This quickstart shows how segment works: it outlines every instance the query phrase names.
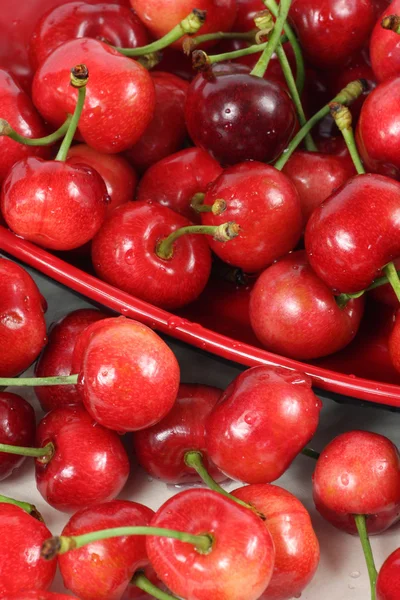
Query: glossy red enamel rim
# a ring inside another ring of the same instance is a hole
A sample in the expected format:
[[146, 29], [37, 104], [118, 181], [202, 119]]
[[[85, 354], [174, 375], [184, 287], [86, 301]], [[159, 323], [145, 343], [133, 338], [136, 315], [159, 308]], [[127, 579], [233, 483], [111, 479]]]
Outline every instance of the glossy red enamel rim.
[[92, 276], [56, 257], [44, 250], [18, 237], [0, 225], [0, 249], [12, 256], [80, 294], [121, 314], [136, 319], [161, 332], [226, 359], [247, 366], [252, 366], [261, 364], [281, 367], [302, 371], [311, 377], [314, 385], [323, 390], [381, 404], [400, 407], [400, 386], [349, 376], [316, 366], [283, 357], [233, 339], [205, 328], [198, 324], [181, 318], [134, 297]]

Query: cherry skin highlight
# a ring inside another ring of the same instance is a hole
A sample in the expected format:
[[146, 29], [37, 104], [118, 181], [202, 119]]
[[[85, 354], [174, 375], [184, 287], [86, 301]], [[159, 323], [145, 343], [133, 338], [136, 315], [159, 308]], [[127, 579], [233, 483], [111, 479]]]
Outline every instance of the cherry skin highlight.
[[57, 561], [44, 561], [40, 555], [42, 543], [52, 535], [45, 524], [32, 516], [19, 507], [11, 504], [0, 503], [0, 534], [3, 542], [0, 549], [0, 593], [2, 598], [8, 594], [15, 594], [25, 589], [33, 589], [45, 590], [50, 586], [54, 578], [57, 566]]
[[221, 600], [241, 600], [246, 592], [246, 600], [257, 600], [268, 584], [272, 576], [275, 552], [271, 535], [260, 518], [252, 511], [213, 491], [205, 489], [191, 489], [175, 495], [162, 505], [151, 522], [151, 526], [168, 528], [195, 534], [210, 533], [213, 537], [213, 545], [208, 554], [201, 554], [190, 544], [176, 540], [151, 536], [147, 537], [146, 543], [149, 559], [159, 577], [173, 593], [188, 600], [211, 600], [217, 597]]
[[0, 258], [0, 377], [13, 377], [26, 370], [37, 357], [47, 342], [46, 333], [46, 325], [44, 316], [45, 302], [36, 284], [28, 272], [12, 261]]
[[207, 457], [205, 434], [205, 423], [208, 416], [220, 397], [222, 393], [219, 389], [204, 385], [180, 384], [176, 401], [170, 412], [157, 424], [134, 434], [133, 443], [136, 457], [141, 465], [150, 475], [170, 484], [178, 484], [196, 482], [201, 480], [197, 473], [185, 463], [185, 453], [193, 450], [202, 452], [205, 468], [215, 480], [222, 481], [226, 478]]
[[377, 600], [398, 600], [399, 596], [400, 582], [400, 549], [397, 549], [386, 559], [379, 572], [376, 589], [377, 595]]
[[322, 406], [321, 402], [311, 389], [311, 381], [307, 376], [294, 371], [263, 366], [257, 366], [249, 369], [235, 378], [226, 390], [208, 418], [206, 425], [206, 439], [208, 455], [222, 472], [229, 477], [248, 483], [267, 483], [278, 479], [286, 470], [294, 459], [312, 438], [318, 426], [319, 414]]
[[357, 531], [353, 515], [362, 514], [367, 515], [366, 523], [369, 534], [381, 533], [400, 519], [400, 457], [396, 446], [386, 437], [366, 431], [351, 431], [338, 436], [326, 446], [317, 462], [313, 478], [313, 497], [317, 509], [332, 525], [349, 533], [356, 533]]
[[96, 423], [80, 405], [54, 409], [43, 418], [38, 426], [36, 437], [36, 447], [42, 447], [51, 442], [54, 446], [54, 452], [49, 460], [35, 459], [35, 473], [38, 490], [48, 503], [55, 508], [64, 512], [72, 512], [85, 507], [115, 498], [125, 485], [129, 474], [129, 462], [126, 452], [118, 435]]
[[[21, 397], [13, 393], [7, 392], [0, 392], [0, 443], [18, 446], [32, 446], [34, 441], [36, 425], [34, 411], [31, 405]], [[6, 479], [13, 471], [21, 465], [25, 457], [0, 452], [0, 481]]]
[[[65, 587], [70, 590], [82, 600], [120, 600], [134, 573], [148, 564], [145, 536], [123, 536], [95, 542], [87, 545], [75, 551], [59, 556], [59, 566]], [[72, 516], [62, 531], [62, 535], [69, 536], [75, 536], [103, 529], [131, 526], [148, 526], [155, 512], [139, 503], [123, 500], [115, 500], [78, 511]]]

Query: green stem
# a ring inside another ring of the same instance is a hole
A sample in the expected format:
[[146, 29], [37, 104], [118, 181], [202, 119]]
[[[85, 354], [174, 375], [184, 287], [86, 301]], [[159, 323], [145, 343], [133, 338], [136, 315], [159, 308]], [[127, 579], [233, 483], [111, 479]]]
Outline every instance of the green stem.
[[[330, 103], [328, 103], [319, 111], [305, 124], [291, 141], [289, 145], [278, 159], [274, 165], [278, 170], [282, 170], [284, 166], [302, 141], [315, 125], [330, 112]], [[347, 85], [332, 101], [347, 105], [355, 100], [363, 93], [364, 85], [361, 80], [357, 80]]]
[[29, 146], [45, 146], [53, 144], [63, 137], [66, 133], [70, 124], [73, 115], [68, 115], [64, 123], [53, 133], [41, 138], [28, 138], [16, 132], [6, 120], [0, 118], [0, 136], [6, 136], [21, 144]]
[[263, 77], [268, 67], [269, 62], [277, 47], [280, 41], [281, 33], [287, 18], [292, 0], [281, 0], [278, 14], [274, 28], [269, 38], [267, 46], [253, 69], [252, 68], [251, 74], [258, 77]]
[[150, 582], [148, 578], [142, 573], [138, 572], [132, 579], [131, 583], [143, 591], [159, 600], [178, 600], [176, 597], [166, 593]]
[[[295, 56], [296, 66], [296, 84], [299, 94], [301, 95], [304, 89], [305, 81], [305, 67], [301, 47], [293, 30], [287, 21], [286, 21], [283, 28], [286, 36], [292, 47]], [[276, 18], [279, 11], [279, 6], [275, 0], [264, 0], [265, 5]], [[282, 45], [284, 43], [281, 39]]]
[[392, 288], [395, 293], [398, 300], [400, 303], [400, 280], [399, 275], [392, 261], [385, 266], [384, 271], [389, 283], [391, 284]]
[[222, 199], [216, 199], [212, 205], [204, 204], [205, 194], [203, 193], [196, 193], [193, 197], [191, 201], [191, 207], [194, 211], [198, 213], [207, 212], [211, 212], [215, 215], [219, 215], [226, 210], [226, 202]]
[[363, 550], [368, 572], [370, 581], [371, 593], [371, 600], [376, 600], [376, 589], [377, 571], [375, 565], [373, 554], [367, 530], [366, 523], [366, 519], [365, 515], [354, 515], [355, 521]]
[[[366, 289], [356, 293], [350, 294], [343, 293], [337, 296], [336, 297], [336, 301], [338, 305], [342, 308], [346, 305], [349, 300], [359, 298], [365, 293], [381, 286], [390, 283], [388, 278], [386, 275], [381, 277], [374, 280]], [[400, 270], [396, 270], [397, 276], [400, 276]]]
[[5, 444], [0, 443], [0, 452], [4, 452], [4, 453], [37, 458], [51, 458], [54, 453], [54, 447], [51, 442], [42, 448], [36, 448], [15, 446], [11, 445]]
[[42, 516], [35, 506], [29, 503], [18, 501], [12, 498], [2, 495], [0, 495], [0, 503], [12, 504], [20, 508], [29, 514], [33, 517], [42, 522], [44, 521]]
[[306, 447], [300, 452], [304, 455], [307, 456], [316, 460], [318, 460], [320, 456], [320, 453], [310, 448]]
[[77, 103], [66, 134], [55, 159], [57, 161], [65, 161], [72, 142], [76, 132], [85, 102], [86, 92], [86, 87], [89, 75], [87, 67], [84, 65], [78, 65], [71, 70], [71, 79], [70, 83], [73, 87], [78, 88], [78, 94]]
[[117, 51], [126, 56], [131, 57], [140, 56], [156, 52], [165, 48], [178, 40], [188, 34], [196, 34], [205, 21], [206, 17], [206, 12], [195, 9], [168, 33], [159, 39], [150, 44], [141, 47], [133, 48], [128, 48], [114, 47]]
[[170, 260], [173, 255], [173, 246], [177, 239], [188, 234], [204, 234], [213, 236], [213, 239], [217, 241], [224, 242], [231, 240], [239, 234], [240, 228], [235, 222], [228, 222], [217, 226], [194, 225], [183, 227], [173, 232], [166, 238], [158, 242], [156, 249], [157, 256], [165, 260]]
[[56, 555], [63, 554], [69, 551], [80, 548], [88, 544], [99, 541], [116, 537], [136, 535], [141, 536], [148, 535], [175, 539], [185, 543], [192, 544], [199, 553], [206, 554], [212, 550], [213, 538], [211, 534], [193, 535], [185, 532], [156, 527], [138, 526], [129, 527], [129, 526], [95, 531], [77, 536], [57, 536], [50, 538], [44, 542], [41, 551], [41, 556], [48, 560], [53, 559]]
[[184, 51], [187, 55], [200, 45], [209, 41], [222, 40], [242, 40], [250, 42], [254, 42], [255, 34], [254, 30], [249, 32], [218, 32], [210, 33], [194, 37], [189, 37], [184, 39], [183, 45]]
[[352, 115], [348, 107], [336, 102], [330, 102], [330, 110], [331, 114], [334, 119], [337, 126], [342, 134], [356, 170], [359, 175], [366, 173], [362, 163], [355, 141], [352, 125]]
[[0, 378], [0, 386], [4, 386], [7, 387], [11, 386], [20, 387], [30, 387], [62, 385], [66, 385], [75, 384], [78, 382], [78, 374], [66, 376], [42, 377], [31, 377], [9, 378]]
[[348, 129], [344, 129], [342, 132], [346, 145], [348, 149], [354, 165], [358, 174], [365, 174], [366, 172], [363, 166], [356, 144], [353, 129], [352, 128]]

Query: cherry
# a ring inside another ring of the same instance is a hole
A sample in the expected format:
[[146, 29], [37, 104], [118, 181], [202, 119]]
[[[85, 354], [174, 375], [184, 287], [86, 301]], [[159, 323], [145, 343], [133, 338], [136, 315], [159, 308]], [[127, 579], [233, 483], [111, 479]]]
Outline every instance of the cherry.
[[[397, 309], [399, 305], [399, 301], [390, 283], [386, 283], [377, 287], [369, 292], [368, 294], [377, 301], [393, 308]], [[394, 266], [398, 271], [400, 268], [400, 257], [393, 261]]]
[[389, 352], [390, 358], [393, 365], [397, 371], [400, 371], [400, 324], [399, 313], [397, 310], [394, 320], [393, 327], [390, 333], [388, 342]]
[[82, 38], [69, 41], [54, 50], [36, 71], [33, 83], [32, 94], [34, 103], [43, 117], [55, 126], [59, 126], [65, 119], [65, 113], [72, 112], [76, 102], [76, 93], [69, 85], [69, 72], [72, 64], [77, 64], [85, 59], [91, 78], [87, 93], [87, 99], [79, 125], [79, 132], [86, 143], [100, 152], [117, 153], [127, 149], [137, 142], [146, 129], [151, 120], [155, 104], [154, 84], [148, 72], [139, 63], [124, 56], [105, 43], [87, 38]]
[[17, 593], [25, 589], [47, 589], [51, 584], [56, 573], [57, 561], [46, 562], [41, 559], [40, 552], [42, 544], [51, 534], [43, 522], [18, 506], [12, 504], [0, 503], [0, 534], [2, 541], [0, 552], [0, 591], [1, 597]]
[[384, 81], [394, 76], [400, 75], [400, 63], [399, 40], [398, 33], [389, 29], [383, 28], [381, 24], [384, 17], [399, 14], [400, 8], [400, 4], [399, 0], [394, 0], [385, 10], [376, 23], [370, 41], [370, 49], [371, 65], [375, 75], [376, 79], [380, 82]]
[[210, 241], [211, 248], [221, 259], [229, 264], [242, 268], [246, 272], [256, 272], [264, 268], [294, 248], [300, 236], [302, 227], [302, 218], [300, 201], [294, 185], [289, 178], [271, 166], [255, 162], [245, 162], [226, 169], [209, 187], [204, 200], [204, 205], [211, 206], [217, 200], [224, 199], [225, 209], [219, 214], [215, 215], [211, 212], [202, 212], [202, 222], [207, 225], [217, 225], [225, 221], [235, 220], [241, 227], [238, 238], [227, 244], [220, 244]]
[[206, 385], [180, 384], [176, 401], [170, 412], [157, 424], [134, 434], [134, 446], [135, 454], [140, 464], [152, 476], [171, 484], [189, 483], [201, 480], [194, 470], [189, 468], [185, 462], [185, 453], [196, 449], [202, 453], [205, 466], [210, 475], [215, 479], [221, 481], [226, 479], [207, 457], [205, 434], [205, 421], [221, 395], [221, 390]]
[[283, 474], [297, 455], [311, 439], [317, 428], [321, 403], [311, 388], [311, 382], [308, 377], [297, 372], [263, 366], [258, 366], [249, 369], [237, 377], [228, 387], [211, 413], [206, 424], [206, 441], [208, 455], [222, 472], [231, 478], [250, 483], [267, 483], [275, 480]]
[[25, 591], [19, 592], [15, 594], [7, 594], [6, 596], [2, 596], [2, 600], [71, 600], [71, 596], [57, 593], [38, 590], [34, 590], [30, 591]]
[[[296, 122], [295, 110], [289, 94], [276, 83], [250, 74], [249, 70], [244, 65], [232, 64], [216, 65], [204, 73], [199, 73], [189, 87], [185, 111], [186, 122], [189, 134], [196, 145], [205, 149], [218, 161], [226, 166], [250, 159], [266, 162], [274, 161], [285, 148], [294, 131]], [[264, 127], [259, 127], [262, 120]]]
[[255, 29], [254, 18], [258, 12], [265, 10], [265, 6], [262, 0], [237, 0], [237, 13], [235, 22], [232, 27], [232, 31], [244, 32], [249, 31]]
[[299, 597], [302, 592], [312, 579], [318, 566], [320, 553], [318, 540], [314, 531], [309, 514], [300, 501], [289, 492], [277, 486], [268, 484], [255, 484], [239, 488], [230, 493], [234, 496], [252, 505], [266, 517], [265, 524], [272, 536], [275, 548], [275, 558], [274, 571], [270, 582], [264, 593], [260, 596], [259, 600], [289, 600], [294, 597]]
[[166, 157], [180, 149], [186, 136], [186, 128], [184, 116], [184, 109], [188, 87], [187, 82], [172, 74], [159, 71], [150, 73], [155, 86], [156, 100], [154, 116], [144, 133], [135, 145], [127, 151], [127, 158], [142, 172], [156, 162]]
[[175, 495], [162, 505], [151, 522], [151, 526], [171, 528], [190, 533], [207, 532], [212, 540], [211, 549], [206, 553], [198, 552], [190, 545], [174, 539], [151, 536], [147, 538], [147, 550], [150, 561], [159, 577], [173, 593], [188, 600], [209, 600], [217, 598], [221, 600], [238, 600], [243, 598], [245, 589], [246, 600], [257, 600], [270, 582], [273, 569], [275, 552], [271, 535], [260, 518], [252, 511], [213, 491], [204, 489], [190, 489]]
[[160, 62], [156, 65], [159, 71], [171, 73], [186, 81], [190, 81], [194, 78], [195, 74], [192, 67], [192, 59], [181, 51], [182, 50], [175, 49], [169, 46], [162, 51], [162, 56]]
[[[61, 573], [65, 587], [78, 595], [81, 600], [120, 600], [135, 571], [145, 566], [148, 562], [146, 551], [145, 537], [125, 536], [95, 542], [77, 550], [60, 556], [58, 560]], [[115, 500], [78, 511], [70, 519], [63, 530], [62, 535], [69, 536], [80, 535], [98, 530], [123, 526], [148, 526], [154, 514], [152, 510], [141, 504], [123, 500]]]
[[165, 158], [154, 164], [147, 170], [140, 181], [137, 191], [137, 199], [155, 201], [174, 210], [193, 222], [200, 222], [200, 215], [191, 208], [190, 204], [195, 193], [206, 193], [207, 186], [222, 173], [222, 168], [208, 153], [201, 149], [195, 147], [182, 150]]
[[330, 289], [311, 269], [304, 250], [289, 255], [270, 266], [259, 276], [251, 293], [250, 310], [250, 319], [253, 330], [263, 345], [270, 351], [297, 359], [306, 360], [323, 356], [338, 351], [350, 343], [356, 334], [363, 314], [364, 298], [351, 299], [343, 309], [339, 307]]
[[375, 23], [376, 16], [375, 9], [371, 0], [354, 0], [351, 4], [345, 3], [341, 0], [293, 0], [290, 12], [290, 18], [294, 25], [298, 34], [299, 40], [307, 59], [312, 65], [321, 68], [341, 67], [349, 57], [364, 46]]
[[45, 302], [36, 284], [27, 271], [15, 263], [6, 259], [0, 258], [0, 338], [1, 342], [0, 349], [0, 376], [12, 377], [27, 369], [37, 357], [46, 343], [46, 325], [44, 316]]
[[[286, 90], [288, 91], [287, 83], [278, 58], [276, 52], [271, 58], [268, 64], [268, 67], [265, 72], [264, 77], [267, 80], [278, 84]], [[288, 42], [282, 45], [292, 70], [293, 74], [296, 74], [296, 65], [294, 52], [291, 44]], [[259, 55], [257, 54], [248, 54], [236, 59], [235, 63], [246, 65], [252, 69], [257, 62]], [[242, 42], [240, 47], [245, 47], [246, 44]], [[236, 41], [236, 47], [238, 44]], [[238, 49], [237, 47], [232, 49]]]
[[356, 533], [356, 528], [353, 515], [367, 515], [366, 521], [369, 534], [375, 534], [384, 531], [400, 518], [400, 457], [397, 449], [389, 439], [381, 435], [365, 431], [350, 431], [338, 436], [326, 446], [317, 462], [313, 478], [313, 496], [316, 507], [323, 517], [336, 527], [350, 533]]
[[396, 549], [385, 561], [381, 568], [378, 576], [376, 589], [377, 595], [377, 600], [399, 600], [400, 578], [400, 549]]
[[[29, 138], [40, 138], [46, 135], [46, 131], [43, 123], [40, 117], [27, 94], [23, 91], [19, 85], [7, 71], [0, 69], [0, 117], [5, 120], [20, 134]], [[0, 137], [0, 183], [4, 180], [10, 168], [17, 162], [27, 156], [36, 156], [44, 158], [48, 156], [48, 149], [44, 147], [29, 146], [19, 143], [4, 135]]]
[[176, 308], [186, 304], [197, 298], [207, 283], [211, 268], [211, 253], [206, 239], [200, 235], [186, 235], [176, 240], [170, 254], [160, 253], [160, 242], [179, 229], [190, 226], [190, 221], [169, 209], [156, 203], [141, 201], [123, 205], [113, 211], [93, 240], [92, 247], [92, 259], [95, 270], [100, 278], [133, 295], [164, 308]]
[[135, 321], [120, 317], [105, 320], [102, 327], [97, 326], [86, 346], [81, 367], [80, 378], [84, 404], [93, 418], [102, 425], [120, 432], [138, 430], [153, 425], [164, 417], [171, 409], [176, 398], [179, 384], [179, 366], [173, 353], [161, 338], [149, 328]]
[[36, 483], [40, 493], [51, 506], [65, 512], [69, 512], [115, 498], [125, 485], [129, 474], [129, 461], [121, 441], [116, 433], [105, 428], [95, 422], [82, 407], [78, 406], [56, 408], [42, 419], [38, 426], [36, 438], [37, 446], [48, 450], [35, 460]]
[[[21, 446], [30, 446], [34, 443], [36, 424], [34, 411], [31, 405], [21, 397], [15, 394], [7, 392], [0, 392], [0, 443]], [[10, 454], [0, 453], [0, 480], [4, 480], [17, 468], [22, 464], [24, 457]]]
[[149, 41], [147, 31], [137, 16], [129, 8], [112, 3], [98, 3], [91, 5], [84, 2], [68, 2], [45, 13], [36, 25], [30, 40], [29, 53], [32, 66], [36, 70], [43, 62], [56, 48], [72, 39], [85, 37], [90, 38], [101, 39], [114, 46], [133, 48], [146, 45]]
[[[305, 244], [311, 266], [322, 280], [332, 289], [340, 292], [355, 293], [365, 289], [379, 273], [383, 266], [400, 255], [398, 210], [400, 206], [400, 183], [379, 175], [366, 174], [357, 176], [351, 179], [320, 206], [316, 208], [308, 222], [305, 235]], [[361, 222], [359, 217], [360, 214], [364, 215]]]
[[[105, 317], [104, 313], [91, 309], [80, 309], [70, 313], [53, 326], [49, 334], [48, 344], [40, 357], [35, 369], [35, 376], [40, 377], [63, 376], [72, 375], [72, 357], [78, 335], [92, 323], [97, 322]], [[63, 386], [36, 387], [35, 392], [44, 411], [48, 411], [61, 406], [79, 404], [83, 402], [76, 385]], [[14, 445], [28, 445], [22, 443]]]

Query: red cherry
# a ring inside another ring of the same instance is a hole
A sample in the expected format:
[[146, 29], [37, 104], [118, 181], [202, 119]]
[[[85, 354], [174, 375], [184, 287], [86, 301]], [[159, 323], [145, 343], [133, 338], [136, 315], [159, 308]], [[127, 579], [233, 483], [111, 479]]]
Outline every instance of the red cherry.
[[[148, 563], [145, 537], [131, 536], [125, 536], [95, 542], [87, 545], [73, 552], [67, 553], [59, 557], [59, 566], [65, 587], [78, 595], [81, 600], [120, 600], [135, 571], [142, 568]], [[103, 529], [131, 526], [148, 526], [154, 514], [152, 510], [141, 504], [123, 500], [115, 500], [81, 510], [72, 516], [62, 531], [62, 535], [69, 536], [74, 536]]]
[[79, 132], [86, 143], [100, 152], [117, 153], [127, 149], [137, 142], [146, 129], [151, 120], [155, 104], [155, 93], [153, 81], [144, 67], [138, 62], [124, 56], [105, 43], [87, 38], [82, 38], [69, 41], [56, 49], [42, 64], [36, 72], [33, 84], [32, 93], [34, 103], [44, 118], [57, 127], [65, 121], [65, 113], [73, 113], [76, 103], [76, 91], [70, 84], [70, 66], [86, 62], [90, 75], [85, 105], [79, 123]]
[[44, 561], [40, 555], [42, 543], [52, 535], [43, 522], [32, 516], [19, 507], [11, 504], [0, 503], [0, 534], [2, 541], [0, 549], [0, 593], [2, 598], [8, 594], [15, 594], [25, 589], [47, 589], [51, 584], [55, 576], [57, 561]]
[[169, 259], [161, 258], [157, 253], [157, 244], [179, 228], [191, 225], [189, 221], [171, 210], [156, 203], [140, 201], [123, 205], [113, 211], [93, 240], [92, 247], [92, 261], [97, 274], [100, 278], [133, 295], [164, 308], [175, 308], [185, 305], [198, 297], [208, 281], [211, 268], [211, 254], [208, 242], [203, 235], [184, 235], [173, 244], [173, 256]]
[[[32, 446], [34, 442], [36, 425], [34, 411], [31, 405], [21, 397], [15, 394], [7, 392], [0, 392], [0, 443], [18, 446]], [[24, 457], [5, 453], [0, 453], [0, 480], [7, 478], [12, 472], [22, 464]]]
[[[39, 138], [45, 136], [47, 132], [41, 119], [28, 96], [21, 88], [7, 71], [0, 69], [0, 118], [5, 119], [17, 133], [29, 138]], [[28, 146], [15, 141], [6, 136], [0, 136], [0, 183], [3, 181], [11, 167], [17, 162], [28, 156], [36, 156], [46, 158], [49, 154], [48, 148], [42, 147]]]
[[36, 590], [31, 591], [26, 591], [20, 592], [13, 594], [2, 596], [2, 600], [71, 600], [75, 600], [70, 596], [64, 594], [60, 594], [51, 592]]
[[377, 600], [399, 600], [400, 580], [400, 548], [392, 553], [386, 560], [382, 566], [379, 573], [376, 586]]
[[193, 222], [200, 222], [200, 216], [190, 207], [190, 203], [195, 193], [206, 192], [208, 184], [215, 180], [222, 172], [220, 165], [204, 150], [195, 147], [182, 150], [163, 159], [153, 165], [145, 172], [138, 186], [137, 195], [137, 200], [150, 200], [155, 201], [181, 214]]
[[370, 49], [371, 65], [377, 81], [382, 82], [394, 76], [400, 76], [400, 51], [399, 38], [397, 33], [393, 31], [385, 29], [381, 26], [382, 19], [387, 16], [399, 14], [400, 8], [400, 0], [394, 0], [385, 10], [376, 23], [370, 41]]
[[327, 355], [337, 351], [348, 345], [357, 333], [363, 313], [364, 303], [363, 297], [351, 300], [341, 309], [336, 302], [331, 290], [311, 269], [304, 250], [289, 255], [268, 268], [259, 276], [251, 293], [250, 310], [250, 319], [253, 330], [260, 341], [270, 351], [301, 360], [307, 360]]
[[125, 485], [129, 474], [129, 461], [121, 441], [116, 433], [105, 428], [95, 422], [82, 407], [78, 406], [58, 408], [47, 414], [37, 426], [36, 444], [39, 448], [51, 443], [54, 447], [53, 455], [43, 459], [35, 459], [36, 482], [39, 491], [48, 503], [59, 510], [69, 512], [115, 498]]
[[211, 533], [214, 540], [210, 553], [202, 554], [191, 545], [173, 539], [147, 536], [147, 550], [151, 563], [159, 577], [173, 593], [188, 600], [240, 600], [246, 589], [246, 600], [257, 600], [270, 582], [273, 569], [275, 552], [271, 535], [260, 518], [252, 511], [235, 503], [216, 492], [204, 489], [192, 489], [177, 494], [162, 505], [151, 522], [151, 526], [168, 528], [195, 534]]
[[[393, 289], [389, 282], [388, 283], [377, 287], [369, 292], [368, 291], [368, 295], [372, 297], [379, 302], [396, 309], [399, 307], [399, 302]], [[393, 261], [394, 266], [398, 271], [400, 268], [400, 257]]]
[[206, 469], [213, 478], [222, 482], [225, 478], [211, 461], [207, 460], [207, 454], [205, 438], [205, 421], [221, 395], [221, 390], [205, 385], [181, 384], [178, 393], [175, 404], [167, 416], [155, 425], [134, 434], [134, 444], [135, 454], [140, 464], [152, 476], [171, 484], [177, 484], [201, 481], [198, 475], [185, 464], [185, 453], [193, 450], [199, 450], [203, 455], [203, 459]]
[[12, 377], [27, 369], [37, 357], [46, 343], [46, 326], [44, 315], [43, 299], [36, 284], [26, 270], [13, 262], [0, 258], [0, 352], [0, 377]]
[[149, 38], [145, 28], [135, 13], [126, 7], [115, 4], [103, 3], [92, 5], [82, 2], [68, 2], [45, 13], [36, 25], [30, 41], [29, 52], [31, 63], [35, 70], [39, 67], [48, 56], [60, 45], [73, 39], [85, 37], [87, 38], [102, 39], [113, 46], [127, 48], [133, 48], [149, 44]]
[[[195, 144], [207, 150], [213, 157], [224, 165], [235, 164], [248, 159], [271, 162], [279, 156], [289, 141], [295, 129], [296, 119], [293, 103], [287, 92], [276, 83], [250, 74], [247, 67], [237, 64], [217, 65], [210, 71], [198, 74], [189, 87], [185, 111], [186, 122], [189, 134]], [[259, 127], [262, 120], [264, 127]]]
[[289, 600], [299, 596], [312, 579], [318, 566], [320, 554], [318, 541], [312, 525], [309, 513], [298, 499], [287, 491], [277, 486], [268, 484], [259, 484], [242, 487], [232, 491], [232, 495], [252, 505], [266, 517], [265, 524], [272, 536], [275, 548], [275, 563], [272, 578], [265, 592], [260, 596], [259, 600]]
[[149, 328], [135, 321], [120, 317], [105, 320], [102, 327], [97, 327], [92, 334], [85, 351], [80, 376], [84, 403], [88, 411], [96, 421], [106, 427], [119, 431], [132, 431], [142, 429], [153, 425], [163, 418], [171, 409], [175, 401], [179, 385], [179, 366], [173, 353], [161, 338]]
[[47, 248], [58, 250], [69, 250], [77, 248], [90, 240], [99, 229], [104, 219], [109, 199], [104, 181], [95, 170], [85, 165], [70, 165], [61, 161], [46, 161], [32, 156], [18, 162], [11, 170], [5, 180], [1, 192], [1, 209], [8, 226], [18, 235]]
[[183, 53], [181, 49], [175, 49], [170, 46], [162, 50], [162, 57], [160, 61], [157, 65], [157, 70], [173, 74], [186, 81], [191, 81], [196, 74], [192, 67], [191, 57]]
[[232, 31], [241, 32], [252, 31], [255, 27], [254, 18], [258, 12], [265, 10], [265, 6], [262, 0], [236, 0], [237, 6], [237, 13], [235, 22], [232, 27]]
[[[287, 83], [278, 58], [276, 54], [274, 53], [269, 62], [264, 77], [267, 80], [278, 84], [286, 90], [288, 91]], [[246, 55], [239, 58], [233, 62], [246, 65], [251, 69], [255, 66], [260, 56], [259, 54], [249, 54], [251, 55]], [[283, 45], [286, 55], [294, 75], [296, 75], [296, 64], [294, 51], [289, 41]], [[235, 47], [230, 50], [235, 50], [246, 47], [248, 44], [244, 42], [235, 40]], [[229, 51], [224, 49], [221, 52]], [[225, 44], [229, 43], [228, 40]]]
[[152, 120], [138, 142], [132, 148], [127, 151], [127, 158], [142, 172], [156, 162], [168, 156], [181, 148], [186, 136], [186, 128], [184, 116], [184, 109], [188, 87], [187, 82], [170, 73], [157, 71], [150, 73], [155, 86], [156, 97], [155, 112]]
[[302, 225], [302, 218], [300, 201], [294, 185], [290, 179], [273, 167], [253, 161], [241, 163], [225, 170], [208, 189], [204, 201], [205, 205], [211, 205], [218, 199], [224, 199], [227, 208], [220, 214], [202, 213], [202, 222], [207, 225], [218, 225], [226, 221], [236, 221], [241, 229], [238, 237], [227, 244], [219, 244], [210, 239], [209, 243], [212, 249], [221, 259], [229, 264], [242, 268], [246, 272], [256, 272], [264, 268], [294, 248], [300, 236]]
[[307, 376], [294, 371], [263, 366], [257, 366], [249, 369], [237, 377], [228, 387], [211, 413], [206, 424], [206, 439], [208, 455], [219, 468], [229, 477], [250, 483], [265, 483], [273, 481], [280, 477], [299, 453], [313, 436], [317, 428], [321, 403], [311, 388], [311, 381]]
[[[236, 0], [169, 0], [160, 2], [159, 0], [130, 0], [134, 10], [150, 32], [155, 38], [159, 38], [167, 34], [170, 30], [181, 22], [194, 9], [205, 10], [207, 15], [206, 20], [201, 29], [201, 35], [208, 33], [222, 31], [230, 31], [236, 16]], [[179, 40], [173, 44], [174, 48], [182, 49], [182, 40]]]
[[368, 287], [384, 265], [400, 255], [400, 223], [398, 216], [400, 205], [400, 183], [379, 175], [366, 174], [353, 177], [324, 203], [314, 211], [307, 225], [305, 236], [306, 249], [311, 266], [317, 274], [331, 289], [347, 293], [355, 293]]
[[367, 526], [369, 533], [381, 533], [400, 519], [400, 457], [396, 446], [386, 437], [366, 431], [351, 431], [338, 436], [326, 446], [317, 462], [313, 478], [313, 496], [317, 510], [333, 525], [350, 533], [356, 533], [356, 528], [353, 515], [367, 514]]
[[[125, 592], [122, 597], [122, 600], [153, 600], [155, 597], [143, 591], [133, 583], [126, 588]], [[141, 569], [146, 578], [154, 585], [158, 587], [168, 593], [168, 589], [161, 582], [157, 576], [152, 566], [149, 563], [146, 567]]]
[[[39, 359], [35, 369], [35, 377], [67, 376], [73, 374], [72, 367], [72, 357], [78, 335], [92, 323], [104, 319], [105, 315], [99, 311], [90, 309], [80, 309], [70, 313], [56, 324], [50, 331], [48, 343]], [[44, 411], [48, 411], [63, 406], [83, 403], [76, 385], [61, 385], [59, 386], [44, 386], [35, 388], [35, 392]], [[14, 444], [22, 446], [28, 444]]]
[[[394, 321], [393, 327], [389, 336], [389, 342], [388, 342], [390, 358], [393, 365], [397, 371], [400, 371], [400, 325], [399, 312], [397, 311], [395, 316]], [[398, 308], [398, 301], [397, 306]]]
[[349, 4], [339, 0], [293, 0], [290, 11], [290, 17], [297, 31], [300, 43], [307, 59], [311, 64], [320, 68], [326, 68], [339, 67], [358, 50], [364, 46], [375, 23], [376, 14], [375, 9], [371, 0], [355, 0]]

